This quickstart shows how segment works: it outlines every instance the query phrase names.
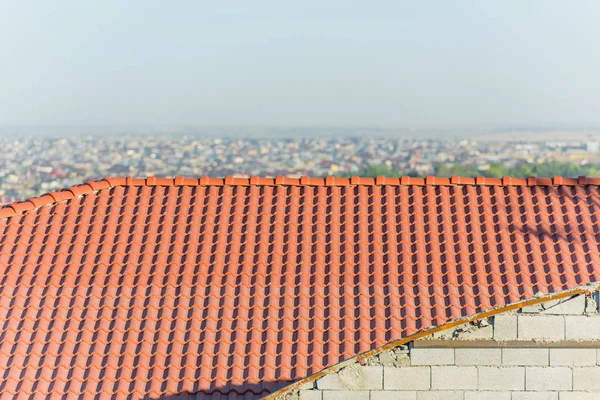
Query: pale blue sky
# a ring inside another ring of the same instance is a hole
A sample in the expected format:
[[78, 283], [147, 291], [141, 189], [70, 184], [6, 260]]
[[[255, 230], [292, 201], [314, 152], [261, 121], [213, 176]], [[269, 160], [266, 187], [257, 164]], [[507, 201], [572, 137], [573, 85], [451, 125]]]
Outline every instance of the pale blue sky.
[[600, 2], [596, 1], [329, 1], [245, 1], [231, 2], [102, 0], [98, 1], [0, 1], [0, 124], [69, 124], [301, 125], [436, 127], [442, 126], [557, 125], [600, 126]]

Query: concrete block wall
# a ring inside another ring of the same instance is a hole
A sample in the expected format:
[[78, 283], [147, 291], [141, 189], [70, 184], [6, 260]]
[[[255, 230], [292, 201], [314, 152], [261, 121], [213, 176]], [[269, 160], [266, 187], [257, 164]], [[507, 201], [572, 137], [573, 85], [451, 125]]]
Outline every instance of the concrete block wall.
[[[562, 357], [568, 349], [552, 348], [540, 349], [480, 349], [487, 352], [512, 350], [506, 359], [502, 353], [499, 358], [484, 358], [472, 361], [467, 365], [413, 365], [405, 367], [383, 366], [363, 366], [355, 364], [335, 374], [331, 374], [316, 381], [313, 387], [299, 391], [299, 400], [328, 399], [416, 399], [414, 400], [455, 398], [466, 399], [576, 399], [575, 394], [600, 400], [600, 367], [598, 349], [577, 349], [582, 359], [572, 356]], [[456, 361], [461, 358], [460, 353], [469, 353], [475, 349], [458, 348], [445, 350], [452, 350]], [[513, 350], [521, 350], [525, 355], [515, 362]], [[334, 375], [351, 376], [356, 380], [341, 379]], [[423, 356], [434, 349], [419, 349]], [[534, 356], [528, 361], [527, 352], [535, 350]], [[545, 354], [545, 361], [539, 356]]]
[[[590, 341], [600, 340], [600, 316], [596, 311], [596, 306], [591, 310], [585, 296], [581, 295], [570, 299], [493, 317], [488, 320], [442, 332], [416, 342], [387, 351], [358, 363], [352, 364], [308, 384], [288, 398], [303, 400], [332, 400], [345, 399], [376, 400], [407, 399], [414, 400], [455, 399], [549, 400], [600, 399], [600, 346], [590, 348]], [[586, 342], [585, 346], [577, 347], [577, 342]]]

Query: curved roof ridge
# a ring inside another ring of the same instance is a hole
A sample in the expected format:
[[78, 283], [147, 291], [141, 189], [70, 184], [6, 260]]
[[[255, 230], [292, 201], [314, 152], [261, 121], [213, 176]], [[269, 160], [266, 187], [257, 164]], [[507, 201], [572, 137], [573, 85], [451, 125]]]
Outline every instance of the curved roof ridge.
[[292, 178], [281, 176], [270, 178], [256, 176], [242, 177], [226, 176], [222, 178], [217, 178], [204, 176], [193, 178], [177, 176], [173, 178], [166, 178], [150, 177], [144, 178], [122, 177], [109, 177], [50, 192], [37, 197], [0, 206], [0, 218], [9, 217], [59, 202], [72, 199], [104, 189], [126, 186], [224, 186], [228, 185], [255, 186], [349, 186], [361, 185], [370, 186], [375, 185], [379, 186], [383, 185], [396, 186], [404, 185], [421, 186], [445, 186], [468, 185], [499, 186], [559, 186], [600, 185], [600, 178], [581, 176], [577, 178], [571, 178], [556, 176], [549, 178], [540, 178], [531, 176], [527, 178], [517, 178], [506, 176], [499, 178], [453, 176], [449, 178], [430, 176], [424, 178], [405, 176], [394, 178], [379, 176], [374, 178], [355, 176], [344, 178], [330, 176], [323, 178], [304, 176], [297, 178]]

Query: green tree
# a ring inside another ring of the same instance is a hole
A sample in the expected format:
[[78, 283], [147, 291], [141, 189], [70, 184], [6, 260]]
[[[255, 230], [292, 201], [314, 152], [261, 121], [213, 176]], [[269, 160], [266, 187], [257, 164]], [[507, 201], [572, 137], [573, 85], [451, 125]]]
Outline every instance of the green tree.
[[[491, 164], [487, 170], [480, 170], [474, 166], [469, 166], [458, 164], [449, 164], [441, 163], [436, 165], [434, 175], [440, 177], [462, 176], [467, 177], [472, 177], [481, 176], [498, 178], [504, 176], [510, 176], [520, 178], [525, 178], [530, 176], [547, 177], [557, 176], [570, 177], [586, 176], [593, 177], [600, 177], [600, 164], [590, 164], [582, 165], [571, 163], [552, 161], [540, 163], [526, 163], [517, 165], [512, 167], [508, 167], [500, 163]], [[355, 175], [366, 177], [375, 177], [379, 176], [390, 177], [399, 177], [403, 175], [414, 176], [420, 176], [413, 171], [399, 171], [384, 165], [370, 165], [357, 173], [346, 173], [335, 175], [339, 177], [348, 177]]]
[[378, 176], [391, 177], [399, 177], [403, 174], [385, 165], [370, 165], [356, 173], [349, 173], [347, 172], [343, 173], [334, 175], [340, 177], [350, 177], [353, 175], [364, 177], [370, 177], [374, 178]]
[[387, 166], [383, 165], [370, 165], [361, 171], [361, 176], [366, 177], [375, 177], [379, 176], [390, 177], [400, 177], [401, 175], [399, 172]]

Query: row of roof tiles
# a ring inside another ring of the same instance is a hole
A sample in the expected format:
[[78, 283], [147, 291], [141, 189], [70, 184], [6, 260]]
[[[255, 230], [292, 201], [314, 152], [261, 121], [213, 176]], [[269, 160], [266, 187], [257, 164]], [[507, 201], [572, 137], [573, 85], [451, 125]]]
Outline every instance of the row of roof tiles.
[[9, 397], [127, 398], [138, 399], [172, 396], [183, 392], [198, 393], [198, 398], [257, 398], [341, 362], [450, 321], [505, 307], [541, 294], [556, 293], [600, 282], [600, 185], [544, 187], [449, 186], [342, 186], [338, 187], [272, 186], [222, 186], [176, 186], [173, 178], [167, 186], [157, 186], [159, 179], [139, 180], [143, 186], [132, 186], [135, 180], [126, 178], [93, 183], [65, 190], [70, 199], [0, 220], [0, 360], [0, 394]]
[[214, 178], [208, 177], [190, 178], [184, 177], [166, 178], [150, 177], [144, 178], [122, 177], [107, 178], [48, 193], [37, 198], [11, 204], [0, 208], [0, 218], [8, 217], [60, 201], [68, 200], [96, 191], [113, 187], [130, 186], [222, 186], [226, 185], [257, 186], [340, 186], [363, 185], [388, 185], [392, 186], [405, 185], [427, 186], [432, 185], [474, 185], [497, 186], [551, 186], [600, 185], [600, 178], [596, 178], [581, 176], [577, 178], [570, 178], [558, 176], [547, 178], [532, 177], [522, 178], [505, 177], [501, 178], [488, 178], [481, 176], [475, 178], [455, 176], [448, 178], [429, 176], [422, 178], [403, 176], [399, 178], [391, 178], [380, 176], [373, 178], [354, 176], [350, 178], [342, 178], [330, 176], [323, 178], [314, 178], [306, 176], [299, 178], [289, 178], [281, 176], [274, 178], [266, 178], [254, 176], [248, 178], [228, 176], [223, 178]]
[[322, 178], [317, 178], [305, 176], [298, 178], [291, 178], [280, 176], [273, 178], [267, 178], [255, 176], [247, 177], [239, 177], [227, 176], [223, 178], [204, 177], [195, 178], [182, 177], [168, 178], [149, 177], [145, 178], [121, 177], [107, 178], [97, 181], [88, 183], [89, 186], [94, 186], [100, 189], [109, 186], [179, 186], [226, 185], [294, 185], [327, 186], [370, 185], [498, 185], [527, 186], [600, 184], [600, 178], [596, 178], [581, 176], [577, 178], [570, 178], [558, 176], [547, 178], [532, 177], [524, 178], [515, 178], [506, 176], [501, 178], [489, 178], [482, 176], [474, 177], [467, 177], [453, 176], [449, 178], [430, 176], [424, 178], [405, 176], [394, 178], [380, 176], [373, 178], [354, 176], [350, 178], [343, 178], [330, 176]]

